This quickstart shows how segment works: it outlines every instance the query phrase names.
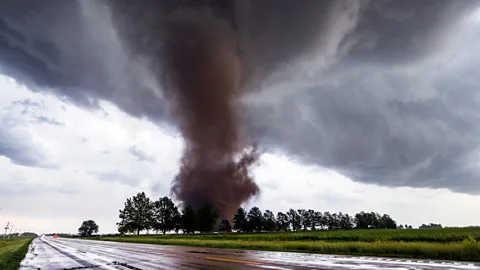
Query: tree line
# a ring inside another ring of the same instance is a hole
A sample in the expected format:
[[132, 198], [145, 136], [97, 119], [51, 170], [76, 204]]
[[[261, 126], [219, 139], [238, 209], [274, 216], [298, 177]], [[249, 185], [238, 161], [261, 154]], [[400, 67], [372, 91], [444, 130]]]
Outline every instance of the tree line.
[[337, 213], [321, 212], [310, 209], [291, 209], [286, 212], [279, 212], [275, 215], [271, 210], [262, 211], [257, 207], [253, 207], [249, 210], [240, 207], [233, 218], [233, 227], [228, 220], [218, 221], [219, 215], [213, 206], [208, 204], [197, 210], [187, 205], [181, 210], [170, 198], [166, 196], [154, 201], [147, 197], [144, 192], [141, 192], [125, 201], [123, 209], [119, 210], [119, 216], [120, 220], [117, 224], [119, 233], [123, 234], [130, 233], [138, 234], [142, 231], [153, 231], [164, 234], [171, 231], [189, 233], [200, 232], [204, 233], [213, 231], [228, 232], [234, 230], [238, 232], [262, 232], [285, 231], [316, 230], [340, 230], [363, 229], [397, 229], [397, 223], [387, 214], [382, 215], [374, 212], [361, 212], [352, 216], [341, 212]]

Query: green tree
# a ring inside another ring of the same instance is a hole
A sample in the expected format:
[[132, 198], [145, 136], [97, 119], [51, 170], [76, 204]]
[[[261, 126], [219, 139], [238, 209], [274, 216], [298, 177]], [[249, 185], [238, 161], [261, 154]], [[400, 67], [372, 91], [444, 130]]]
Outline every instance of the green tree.
[[340, 213], [339, 216], [340, 216], [339, 223], [339, 227], [344, 230], [349, 230], [353, 229], [353, 220], [351, 216], [347, 214], [344, 214]]
[[240, 207], [239, 208], [233, 219], [234, 227], [232, 228], [238, 231], [243, 232], [249, 231], [248, 230], [248, 224], [247, 217], [247, 213], [244, 208]]
[[331, 230], [335, 229], [335, 222], [336, 224], [335, 218], [330, 212], [326, 211], [323, 216], [324, 216], [326, 224], [326, 227], [329, 229], [327, 230]]
[[381, 218], [380, 214], [372, 212], [371, 212], [369, 216], [370, 216], [371, 222], [373, 226], [371, 227], [376, 228], [382, 228], [381, 219]]
[[302, 209], [297, 210], [297, 211], [301, 218], [301, 225], [303, 226], [303, 230], [305, 230], [305, 232], [308, 228], [312, 227], [313, 221], [314, 211], [310, 209], [308, 210]]
[[395, 229], [397, 228], [397, 224], [389, 215], [385, 214], [380, 218], [382, 226], [387, 229]]
[[179, 211], [177, 207], [175, 207], [175, 211], [173, 217], [173, 228], [176, 234], [177, 232], [177, 235], [182, 228], [182, 216]]
[[170, 198], [166, 196], [161, 198], [153, 203], [153, 228], [157, 231], [161, 231], [163, 234], [174, 229], [175, 221], [174, 222], [175, 217], [178, 212], [178, 209]]
[[196, 214], [192, 207], [189, 205], [183, 209], [181, 217], [181, 225], [184, 232], [185, 233], [194, 233], [197, 229], [197, 219]]
[[145, 195], [144, 191], [131, 198], [128, 198], [124, 205], [124, 209], [119, 211], [119, 217], [121, 220], [117, 223], [119, 232], [123, 233], [128, 232], [136, 232], [137, 236], [142, 230], [148, 230], [151, 228], [152, 220], [152, 204], [149, 198]]
[[254, 206], [256, 207], [252, 207], [248, 213], [247, 217], [248, 219], [249, 228], [254, 231], [258, 232], [263, 230], [263, 216], [261, 211], [258, 207]]
[[265, 231], [270, 231], [268, 232], [276, 231], [277, 229], [277, 222], [275, 218], [275, 215], [270, 210], [266, 210], [263, 215], [263, 219], [262, 217], [263, 223], [263, 227]]
[[198, 228], [200, 232], [209, 232], [213, 231], [215, 225], [219, 216], [215, 208], [210, 204], [206, 204], [201, 208], [197, 211], [197, 222]]
[[88, 236], [86, 237], [90, 236], [94, 233], [98, 233], [99, 229], [99, 227], [94, 220], [88, 220], [87, 221], [83, 221], [81, 225], [78, 230], [79, 234], [83, 237]]
[[277, 221], [277, 230], [280, 231], [289, 231], [290, 225], [290, 220], [288, 215], [282, 212], [278, 212], [277, 215], [276, 219]]
[[354, 218], [355, 226], [356, 229], [367, 229], [369, 226], [368, 217], [367, 219], [367, 215], [364, 211], [360, 211], [362, 212], [355, 214]]
[[221, 232], [225, 232], [223, 233], [230, 232], [232, 231], [232, 227], [229, 222], [228, 220], [222, 220], [219, 225], [218, 231]]
[[316, 230], [315, 215], [315, 211], [312, 209], [308, 209], [306, 214], [306, 218], [305, 216], [304, 219], [308, 218], [309, 222], [307, 223], [308, 227], [313, 231]]
[[293, 209], [290, 209], [287, 214], [293, 231], [299, 231], [301, 228], [301, 217], [298, 213], [298, 212]]
[[315, 211], [313, 215], [312, 230], [316, 230], [318, 228], [323, 229], [324, 227], [323, 221], [323, 217], [322, 213], [317, 211], [316, 213]]

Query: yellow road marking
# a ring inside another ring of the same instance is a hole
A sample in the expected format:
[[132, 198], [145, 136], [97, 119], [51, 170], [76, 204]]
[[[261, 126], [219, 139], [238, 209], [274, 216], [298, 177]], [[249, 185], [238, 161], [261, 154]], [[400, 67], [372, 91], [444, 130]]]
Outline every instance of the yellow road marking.
[[248, 261], [240, 260], [230, 259], [226, 258], [212, 257], [206, 257], [204, 258], [210, 260], [223, 261], [228, 262], [241, 263], [248, 264], [261, 265], [264, 263]]

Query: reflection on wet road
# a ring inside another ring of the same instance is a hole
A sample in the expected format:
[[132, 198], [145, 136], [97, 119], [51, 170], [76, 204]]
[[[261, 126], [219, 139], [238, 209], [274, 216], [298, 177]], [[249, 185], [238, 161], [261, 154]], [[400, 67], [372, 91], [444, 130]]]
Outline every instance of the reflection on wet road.
[[72, 239], [55, 239], [48, 237], [34, 239], [29, 251], [23, 261], [20, 269], [141, 269], [275, 269], [480, 269], [480, 264], [460, 262], [452, 262], [364, 257], [358, 257], [326, 255], [276, 252], [248, 251], [186, 247], [123, 243]]

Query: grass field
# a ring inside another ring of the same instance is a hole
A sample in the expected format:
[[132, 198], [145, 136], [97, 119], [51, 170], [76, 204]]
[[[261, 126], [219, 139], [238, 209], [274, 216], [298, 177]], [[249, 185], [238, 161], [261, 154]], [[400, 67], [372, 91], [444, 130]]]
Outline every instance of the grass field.
[[175, 235], [152, 235], [94, 238], [101, 240], [155, 244], [226, 248], [260, 250], [302, 252], [332, 254], [361, 255], [428, 259], [451, 260], [480, 261], [480, 228], [457, 228], [451, 229], [394, 230], [369, 230], [296, 232], [272, 233], [246, 233]]
[[0, 239], [0, 269], [5, 270], [9, 270], [18, 269], [20, 264], [28, 250], [28, 248], [33, 238], [27, 237], [16, 237], [9, 239]]

